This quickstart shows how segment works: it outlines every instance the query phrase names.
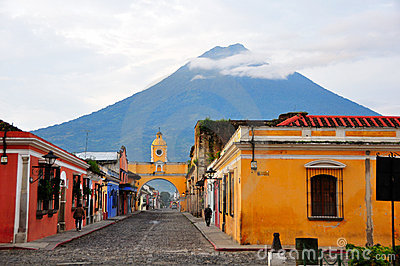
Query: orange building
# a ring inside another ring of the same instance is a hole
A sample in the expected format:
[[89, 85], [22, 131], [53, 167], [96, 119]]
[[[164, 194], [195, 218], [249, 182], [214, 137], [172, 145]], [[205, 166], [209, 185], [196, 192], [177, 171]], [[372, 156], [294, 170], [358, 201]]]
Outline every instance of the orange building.
[[[156, 137], [151, 145], [151, 162], [129, 162], [128, 170], [142, 177], [135, 183], [138, 188], [138, 192], [140, 195], [140, 190], [144, 184], [152, 180], [160, 179], [167, 181], [171, 183], [175, 186], [181, 196], [185, 192], [186, 188], [186, 181], [185, 176], [187, 172], [187, 162], [168, 162], [167, 155], [167, 144], [163, 137], [162, 132], [157, 132]], [[181, 200], [181, 207], [180, 205], [182, 211], [186, 209], [185, 202], [184, 200]]]
[[[242, 123], [224, 147], [219, 158], [212, 162], [209, 167], [216, 171], [212, 179], [206, 179], [204, 183], [207, 202], [217, 214], [213, 221], [219, 228], [241, 244], [271, 244], [274, 233], [280, 233], [282, 245], [291, 246], [295, 244], [295, 238], [308, 237], [318, 238], [320, 246], [337, 246], [337, 240], [342, 239], [357, 245], [374, 244], [391, 245], [391, 209], [390, 202], [376, 201], [376, 157], [379, 153], [383, 156], [391, 152], [400, 153], [400, 117], [356, 117], [334, 116], [313, 116], [303, 113], [273, 121], [248, 121]], [[399, 230], [400, 205], [396, 205], [395, 212], [397, 230]]]

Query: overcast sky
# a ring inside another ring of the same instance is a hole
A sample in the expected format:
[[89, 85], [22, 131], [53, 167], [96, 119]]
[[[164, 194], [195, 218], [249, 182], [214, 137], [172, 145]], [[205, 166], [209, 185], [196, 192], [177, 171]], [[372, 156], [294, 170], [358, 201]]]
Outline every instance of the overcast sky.
[[298, 71], [323, 87], [385, 115], [400, 115], [400, 1], [339, 0], [294, 1], [250, 0], [245, 1], [219, 0], [190, 1], [158, 0], [107, 1], [103, 0], [82, 1], [0, 0], [0, 118], [24, 130], [32, 130], [68, 121], [110, 105], [144, 89], [211, 48], [240, 43], [257, 55], [257, 60], [261, 60], [288, 71]]

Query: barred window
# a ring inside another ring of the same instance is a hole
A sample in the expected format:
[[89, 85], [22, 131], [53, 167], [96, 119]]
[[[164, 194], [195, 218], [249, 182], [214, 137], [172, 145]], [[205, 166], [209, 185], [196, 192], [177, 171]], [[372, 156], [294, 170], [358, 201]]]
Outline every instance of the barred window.
[[228, 175], [224, 175], [223, 180], [223, 214], [226, 215], [228, 214], [227, 205], [227, 187]]
[[234, 174], [235, 173], [231, 172], [229, 174], [229, 201], [230, 199], [229, 210], [230, 214], [233, 218], [234, 214]]
[[343, 209], [344, 209], [343, 202], [343, 169], [345, 165], [341, 163], [333, 161], [327, 161], [319, 160], [321, 161], [312, 162], [305, 165], [307, 173], [306, 174], [307, 198], [307, 215], [309, 220], [343, 220], [344, 216]]
[[337, 185], [337, 180], [334, 176], [326, 175], [318, 175], [311, 178], [311, 208], [312, 216], [330, 216], [337, 217], [337, 193], [336, 189]]

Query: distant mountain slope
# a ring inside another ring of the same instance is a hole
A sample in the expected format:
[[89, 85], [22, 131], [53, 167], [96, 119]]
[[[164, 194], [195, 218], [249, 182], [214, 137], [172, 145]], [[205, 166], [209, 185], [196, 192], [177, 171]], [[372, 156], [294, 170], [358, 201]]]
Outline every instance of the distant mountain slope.
[[[276, 79], [254, 78], [246, 76], [222, 75], [220, 69], [212, 68], [193, 68], [187, 63], [171, 75], [155, 85], [145, 90], [112, 105], [93, 113], [65, 123], [37, 130], [34, 133], [71, 152], [79, 152], [85, 150], [85, 130], [90, 130], [89, 136], [88, 151], [117, 151], [123, 144], [127, 149], [129, 160], [142, 161], [150, 161], [150, 145], [160, 127], [168, 146], [168, 161], [186, 161], [194, 138], [194, 127], [197, 121], [209, 117], [213, 119], [270, 119], [277, 118], [279, 114], [294, 111], [305, 111], [314, 115], [380, 115], [371, 110], [325, 89], [298, 73], [291, 74], [285, 79]], [[219, 60], [248, 50], [241, 45], [237, 44], [227, 47], [216, 47], [205, 53], [200, 57], [210, 59]]]

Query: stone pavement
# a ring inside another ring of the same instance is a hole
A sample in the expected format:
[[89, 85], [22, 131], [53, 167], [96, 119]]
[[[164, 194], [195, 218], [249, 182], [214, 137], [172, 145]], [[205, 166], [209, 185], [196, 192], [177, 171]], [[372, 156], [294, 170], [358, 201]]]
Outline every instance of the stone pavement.
[[184, 212], [183, 215], [192, 222], [192, 223], [203, 235], [213, 246], [216, 251], [258, 251], [261, 249], [265, 249], [267, 245], [240, 245], [235, 241], [228, 235], [223, 232], [217, 227], [213, 225], [206, 226], [204, 219], [195, 217], [188, 212]]
[[95, 231], [99, 230], [116, 223], [122, 220], [126, 219], [132, 215], [141, 212], [139, 211], [129, 215], [112, 217], [101, 221], [84, 226], [80, 232], [79, 232], [74, 229], [53, 235], [40, 239], [33, 241], [25, 243], [9, 244], [0, 244], [0, 249], [20, 249], [43, 250], [53, 250], [58, 246], [76, 239], [89, 234]]
[[128, 264], [139, 265], [201, 265], [205, 264], [214, 265], [248, 265], [267, 264], [266, 259], [258, 256], [258, 252], [251, 251], [231, 252], [225, 252], [215, 251], [213, 247], [193, 224], [183, 215], [177, 211], [163, 210], [143, 211], [124, 220], [64, 244], [60, 244], [57, 248], [50, 250], [0, 250], [0, 259], [1, 265], [82, 265], [86, 264], [97, 265], [124, 265]]

